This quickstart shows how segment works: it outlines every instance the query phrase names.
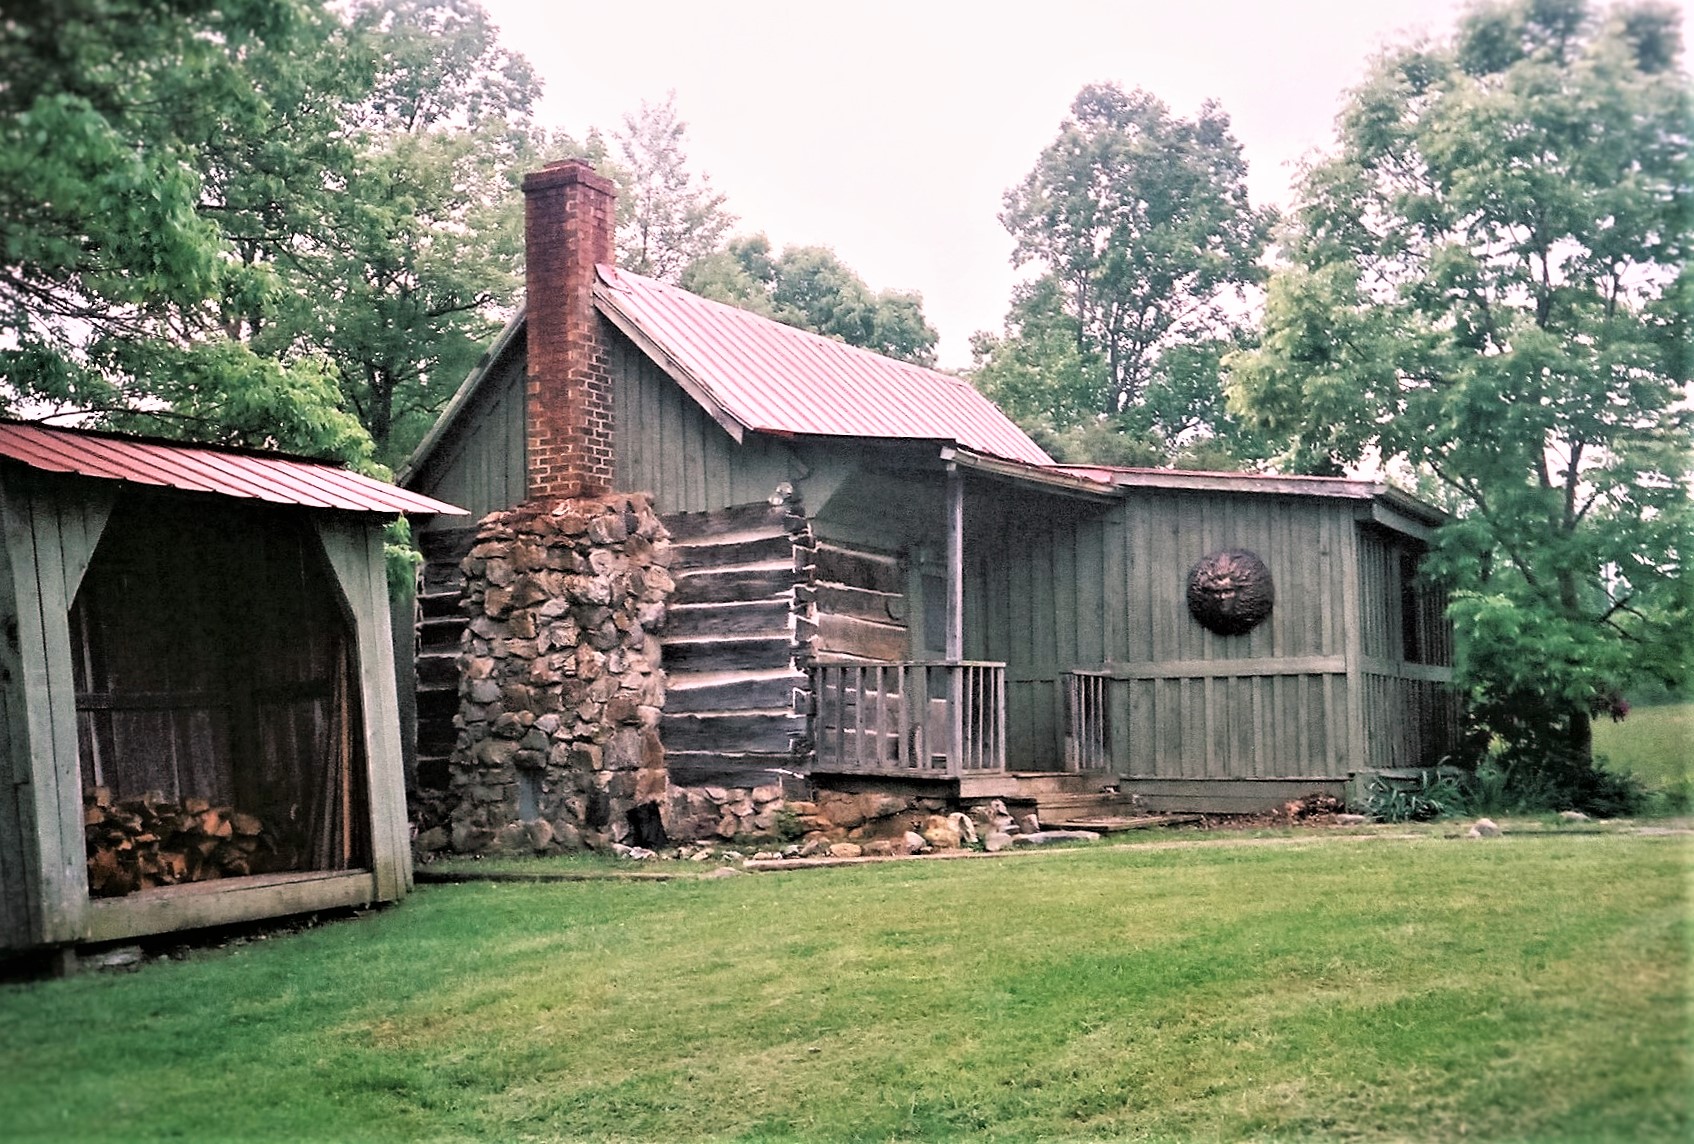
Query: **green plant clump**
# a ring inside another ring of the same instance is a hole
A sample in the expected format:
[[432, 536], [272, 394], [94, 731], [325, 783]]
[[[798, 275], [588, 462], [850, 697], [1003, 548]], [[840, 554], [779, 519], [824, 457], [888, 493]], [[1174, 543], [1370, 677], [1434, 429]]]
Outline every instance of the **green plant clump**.
[[1464, 813], [1468, 809], [1466, 793], [1458, 777], [1450, 772], [1424, 770], [1413, 780], [1398, 780], [1379, 776], [1373, 779], [1366, 790], [1365, 811], [1380, 821], [1395, 823], [1429, 821], [1452, 814]]

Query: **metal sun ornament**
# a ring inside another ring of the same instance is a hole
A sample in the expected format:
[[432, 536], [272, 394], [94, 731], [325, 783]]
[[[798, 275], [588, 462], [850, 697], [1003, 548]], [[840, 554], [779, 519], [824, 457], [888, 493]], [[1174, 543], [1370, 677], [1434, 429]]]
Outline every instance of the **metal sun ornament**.
[[1195, 564], [1188, 574], [1186, 596], [1188, 609], [1195, 619], [1209, 630], [1221, 635], [1237, 635], [1247, 633], [1269, 616], [1274, 604], [1274, 587], [1269, 569], [1256, 553], [1243, 549], [1225, 549], [1208, 555]]

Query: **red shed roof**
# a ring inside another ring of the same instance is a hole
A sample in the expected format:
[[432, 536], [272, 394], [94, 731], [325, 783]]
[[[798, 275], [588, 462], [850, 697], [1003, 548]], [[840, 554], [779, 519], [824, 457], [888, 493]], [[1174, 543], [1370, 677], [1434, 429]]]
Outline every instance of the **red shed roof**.
[[402, 513], [464, 514], [462, 509], [343, 469], [333, 464], [285, 456], [33, 424], [0, 422], [0, 456], [39, 470], [309, 507], [389, 514]]
[[985, 397], [964, 380], [819, 336], [630, 272], [602, 265], [595, 297], [605, 315], [648, 353], [737, 438], [743, 429], [776, 434], [914, 439], [953, 443], [989, 455], [1036, 465], [1052, 464], [1052, 459]]

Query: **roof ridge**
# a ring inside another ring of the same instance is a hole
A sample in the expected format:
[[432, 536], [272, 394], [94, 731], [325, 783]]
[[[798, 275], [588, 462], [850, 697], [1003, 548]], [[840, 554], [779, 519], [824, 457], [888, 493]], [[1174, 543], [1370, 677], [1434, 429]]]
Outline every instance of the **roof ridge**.
[[1051, 464], [1053, 459], [965, 377], [899, 359], [689, 291], [676, 285], [603, 263], [596, 266], [603, 310], [651, 343], [646, 352], [663, 354], [661, 365], [699, 400], [705, 393], [717, 407], [713, 418], [760, 432], [819, 437], [850, 437], [947, 442], [1024, 464]]
[[738, 319], [755, 321], [780, 328], [785, 331], [850, 351], [853, 355], [867, 355], [905, 369], [916, 370], [976, 392], [968, 379], [933, 366], [927, 366], [856, 345], [840, 337], [807, 329], [732, 303], [708, 297], [673, 283], [625, 269], [612, 264], [602, 263], [596, 265], [600, 280], [610, 288], [627, 295], [632, 292], [619, 279], [631, 278], [662, 291], [683, 296], [695, 302], [732, 312]]

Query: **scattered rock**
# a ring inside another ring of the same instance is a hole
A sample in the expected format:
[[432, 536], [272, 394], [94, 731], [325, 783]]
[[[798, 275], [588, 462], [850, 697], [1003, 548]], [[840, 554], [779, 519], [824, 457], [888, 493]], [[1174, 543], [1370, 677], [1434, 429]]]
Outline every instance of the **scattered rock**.
[[995, 853], [1011, 848], [1014, 843], [1014, 836], [1002, 830], [998, 830], [988, 833], [985, 837], [984, 842], [985, 848], [988, 852]]
[[1335, 822], [1339, 825], [1361, 825], [1368, 824], [1370, 820], [1368, 815], [1349, 813], [1343, 813], [1335, 815]]
[[628, 848], [625, 857], [635, 861], [649, 861], [657, 858], [656, 852], [647, 848], [637, 846]]
[[445, 826], [436, 826], [420, 833], [414, 843], [414, 848], [417, 853], [424, 854], [431, 854], [445, 849], [451, 844], [451, 834]]
[[930, 848], [929, 844], [922, 834], [915, 831], [907, 831], [902, 838], [908, 853], [922, 853]]
[[1066, 841], [1097, 841], [1102, 837], [1098, 832], [1083, 830], [1047, 830], [1026, 834], [1021, 834], [1011, 837], [1015, 845], [1043, 845]]
[[970, 843], [975, 843], [979, 840], [974, 824], [969, 816], [961, 812], [954, 812], [947, 816], [947, 823], [960, 834], [963, 840]]
[[895, 844], [889, 840], [873, 840], [863, 844], [862, 850], [865, 856], [876, 857], [889, 857], [895, 853]]
[[555, 835], [551, 824], [545, 820], [537, 819], [524, 822], [523, 824], [528, 840], [529, 848], [538, 853], [546, 852], [554, 841]]
[[144, 959], [143, 950], [137, 945], [119, 947], [94, 954], [82, 959], [82, 967], [92, 969], [114, 971], [134, 971], [140, 967]]
[[1488, 818], [1480, 818], [1472, 826], [1466, 836], [1470, 838], [1497, 837], [1501, 836], [1502, 830], [1495, 822]]
[[931, 815], [926, 821], [921, 834], [929, 846], [938, 849], [956, 849], [961, 846], [963, 839], [962, 833], [945, 817], [938, 815]]
[[1018, 823], [1020, 833], [1027, 834], [1039, 833], [1042, 828], [1037, 813], [1031, 813], [1022, 817]]
[[859, 844], [847, 842], [832, 843], [828, 848], [828, 855], [833, 858], [856, 858], [863, 856], [863, 849]]
[[770, 861], [779, 860], [783, 857], [779, 852], [773, 851], [760, 851], [753, 855], [753, 861]]

